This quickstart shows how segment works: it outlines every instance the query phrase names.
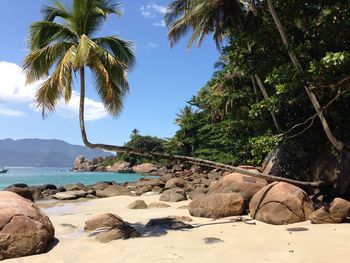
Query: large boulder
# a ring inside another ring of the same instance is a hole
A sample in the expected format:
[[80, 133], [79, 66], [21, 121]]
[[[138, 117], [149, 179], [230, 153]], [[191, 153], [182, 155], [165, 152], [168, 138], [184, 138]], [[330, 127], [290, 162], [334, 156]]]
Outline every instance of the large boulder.
[[97, 190], [96, 192], [96, 196], [101, 198], [108, 197], [118, 196], [125, 195], [130, 196], [134, 195], [125, 187], [120, 185], [109, 185], [109, 186], [105, 188], [102, 190]]
[[54, 239], [54, 229], [50, 220], [34, 203], [14, 193], [6, 191], [0, 191], [0, 260], [5, 259], [26, 256], [45, 252], [49, 243]]
[[239, 173], [231, 173], [222, 177], [217, 181], [211, 184], [208, 191], [210, 193], [226, 193], [230, 192], [239, 193], [245, 200], [249, 201], [254, 195], [257, 192], [262, 188], [267, 185], [267, 181], [264, 179], [257, 178]]
[[187, 198], [186, 194], [184, 190], [180, 188], [172, 188], [174, 189], [169, 189], [164, 191], [161, 195], [159, 199], [160, 201], [171, 202], [177, 202], [187, 200]]
[[305, 192], [301, 189], [293, 185], [283, 182], [275, 182], [266, 186], [260, 190], [254, 195], [249, 204], [249, 208], [251, 217], [263, 222], [276, 225], [289, 224], [304, 221], [308, 219], [310, 214], [313, 212], [313, 206], [311, 201]]
[[339, 223], [343, 222], [349, 215], [350, 217], [350, 202], [341, 198], [335, 198], [330, 205], [330, 206], [329, 210], [331, 218], [335, 221], [333, 222]]
[[155, 172], [159, 169], [156, 166], [150, 163], [145, 163], [143, 164], [137, 165], [132, 168], [135, 173], [150, 173]]
[[199, 196], [192, 201], [189, 205], [189, 213], [193, 216], [198, 217], [215, 218], [219, 218], [231, 216], [241, 215], [244, 210], [244, 199], [239, 194], [235, 193], [214, 193], [216, 194], [211, 194]]
[[98, 229], [98, 228], [107, 227], [113, 228], [114, 227], [121, 224], [124, 224], [124, 222], [121, 217], [120, 217], [117, 215], [109, 213], [104, 213], [106, 214], [97, 215], [85, 222], [85, 225], [84, 230], [87, 231], [92, 231]]
[[108, 167], [105, 169], [109, 172], [114, 172], [125, 171], [130, 169], [130, 163], [124, 161], [120, 161], [115, 163], [110, 167]]

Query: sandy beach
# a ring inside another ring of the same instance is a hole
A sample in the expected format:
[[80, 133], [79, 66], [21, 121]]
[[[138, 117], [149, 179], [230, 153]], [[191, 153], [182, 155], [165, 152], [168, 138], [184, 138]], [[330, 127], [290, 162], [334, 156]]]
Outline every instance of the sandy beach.
[[[255, 222], [255, 225], [242, 222], [233, 222], [234, 217], [217, 220], [192, 217], [194, 229], [184, 230], [168, 230], [166, 235], [137, 238], [126, 240], [118, 240], [103, 244], [98, 242], [83, 231], [85, 221], [96, 215], [107, 212], [115, 213], [131, 224], [137, 224], [140, 229], [145, 225], [149, 219], [170, 216], [190, 216], [187, 209], [178, 209], [178, 207], [187, 205], [189, 201], [170, 203], [171, 207], [133, 210], [126, 207], [133, 201], [141, 198], [148, 204], [159, 200], [159, 196], [139, 197], [120, 196], [110, 198], [51, 204], [39, 203], [49, 216], [55, 228], [57, 241], [54, 247], [48, 252], [44, 254], [8, 260], [5, 262], [31, 262], [35, 263], [48, 262], [53, 263], [94, 262], [212, 262], [218, 261], [223, 262], [349, 262], [350, 250], [350, 228], [348, 224], [327, 225], [313, 225], [309, 221], [296, 224], [281, 226], [268, 225], [258, 221], [249, 221], [249, 223]], [[223, 242], [208, 244], [203, 240], [208, 237], [220, 238]]]

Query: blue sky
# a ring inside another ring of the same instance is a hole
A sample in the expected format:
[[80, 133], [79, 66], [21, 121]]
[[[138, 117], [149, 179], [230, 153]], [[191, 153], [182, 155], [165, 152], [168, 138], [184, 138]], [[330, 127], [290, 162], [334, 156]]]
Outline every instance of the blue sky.
[[[173, 123], [176, 115], [189, 99], [209, 80], [213, 70], [213, 65], [218, 57], [218, 53], [211, 39], [206, 39], [200, 48], [186, 49], [187, 38], [185, 38], [173, 48], [169, 48], [166, 36], [167, 32], [164, 26], [163, 17], [166, 6], [171, 2], [167, 0], [131, 0], [120, 1], [123, 6], [124, 14], [121, 18], [111, 17], [103, 28], [101, 35], [118, 35], [123, 38], [134, 42], [137, 62], [136, 66], [129, 75], [130, 93], [124, 100], [124, 107], [120, 116], [114, 119], [107, 116], [96, 94], [92, 80], [87, 78], [87, 106], [86, 110], [87, 130], [90, 141], [117, 144], [122, 144], [129, 139], [130, 131], [136, 127], [143, 135], [151, 135], [164, 138], [173, 136], [178, 127]], [[26, 138], [61, 139], [73, 144], [82, 144], [77, 115], [78, 104], [79, 86], [75, 85], [74, 97], [69, 105], [58, 104], [56, 111], [43, 120], [40, 112], [36, 111], [33, 102], [33, 95], [39, 84], [24, 86], [24, 77], [20, 67], [24, 57], [27, 53], [25, 41], [29, 24], [41, 19], [40, 9], [43, 5], [51, 2], [47, 0], [3, 0], [0, 12], [0, 33], [2, 37], [0, 45], [0, 139], [9, 138], [17, 139]]]

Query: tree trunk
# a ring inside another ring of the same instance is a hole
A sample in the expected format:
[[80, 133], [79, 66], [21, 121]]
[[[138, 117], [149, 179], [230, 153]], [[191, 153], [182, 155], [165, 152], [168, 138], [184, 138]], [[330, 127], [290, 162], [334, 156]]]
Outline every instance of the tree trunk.
[[[257, 73], [254, 76], [262, 93], [265, 100], [268, 100], [269, 98], [269, 96], [266, 89]], [[270, 110], [271, 116], [274, 122], [275, 126], [277, 130], [277, 131], [281, 131], [281, 129], [276, 115], [274, 111], [272, 110]]]
[[280, 181], [289, 183], [300, 186], [307, 187], [319, 187], [324, 183], [320, 181], [316, 182], [306, 182], [279, 177], [241, 168], [214, 162], [197, 158], [177, 155], [173, 155], [164, 153], [150, 152], [144, 152], [138, 151], [134, 149], [126, 147], [103, 144], [93, 144], [88, 141], [85, 128], [84, 117], [85, 86], [85, 75], [84, 68], [80, 68], [80, 82], [81, 82], [79, 115], [80, 127], [83, 141], [86, 146], [90, 148], [94, 148], [121, 153], [127, 153], [150, 158], [154, 158], [170, 160], [177, 160], [190, 163], [197, 164], [203, 166], [221, 169], [222, 170], [235, 172], [259, 178], [263, 178], [269, 181]]
[[[321, 122], [323, 128], [325, 132], [328, 139], [335, 148], [340, 152], [344, 147], [343, 143], [336, 138], [333, 134], [323, 113], [322, 108], [318, 101], [316, 96], [312, 90], [308, 86], [304, 85], [305, 90]], [[287, 37], [283, 26], [279, 18], [272, 2], [272, 0], [267, 0], [268, 7], [271, 14], [273, 18], [279, 32], [283, 43], [288, 49], [288, 53], [291, 60], [294, 66], [302, 70], [301, 64], [300, 63], [293, 51], [289, 49], [289, 42]]]

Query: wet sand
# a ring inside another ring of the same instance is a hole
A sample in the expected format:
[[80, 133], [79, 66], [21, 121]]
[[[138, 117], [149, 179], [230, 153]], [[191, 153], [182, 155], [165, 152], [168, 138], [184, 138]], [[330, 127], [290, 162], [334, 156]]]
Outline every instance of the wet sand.
[[[309, 222], [304, 222], [290, 225], [278, 226], [269, 225], [258, 221], [249, 221], [250, 225], [243, 222], [233, 222], [234, 217], [217, 220], [190, 217], [194, 220], [189, 223], [196, 227], [188, 230], [168, 230], [166, 235], [146, 237], [126, 240], [118, 240], [103, 244], [96, 241], [83, 232], [84, 222], [95, 215], [108, 212], [115, 213], [131, 224], [135, 224], [141, 229], [150, 219], [171, 216], [190, 216], [187, 209], [177, 209], [181, 206], [187, 205], [189, 201], [170, 203], [171, 207], [167, 208], [159, 208], [132, 210], [126, 207], [135, 200], [141, 199], [148, 203], [158, 201], [159, 196], [139, 197], [123, 196], [85, 201], [46, 203], [39, 204], [49, 216], [55, 228], [57, 241], [50, 251], [44, 254], [9, 260], [4, 262], [47, 263], [57, 263], [96, 262], [100, 263], [117, 262], [209, 262], [301, 262], [338, 262], [350, 262], [350, 224], [338, 224], [314, 225]], [[207, 244], [204, 240], [209, 237], [218, 238], [220, 242]]]

